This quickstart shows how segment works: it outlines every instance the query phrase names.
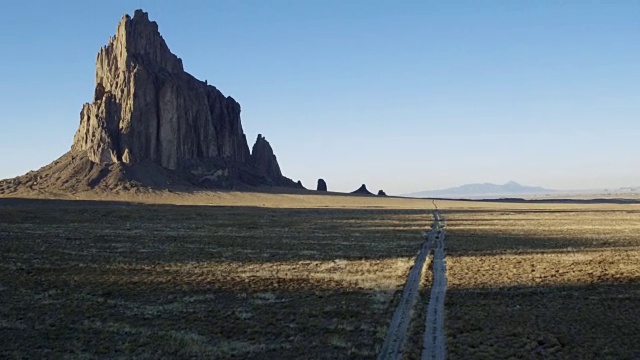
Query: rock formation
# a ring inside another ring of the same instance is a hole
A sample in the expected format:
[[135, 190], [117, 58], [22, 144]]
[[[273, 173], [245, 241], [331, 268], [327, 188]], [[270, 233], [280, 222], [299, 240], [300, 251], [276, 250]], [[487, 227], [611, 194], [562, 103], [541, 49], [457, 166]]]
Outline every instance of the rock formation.
[[251, 164], [257, 172], [257, 174], [270, 179], [278, 179], [282, 177], [282, 174], [275, 155], [274, 154], [272, 148], [267, 140], [260, 134], [259, 134], [254, 145], [253, 146], [251, 154]]
[[378, 191], [377, 195], [380, 196], [387, 196], [387, 195], [382, 189]]
[[230, 97], [226, 97], [214, 87], [197, 80], [183, 70], [182, 61], [171, 52], [160, 34], [156, 23], [149, 21], [148, 14], [138, 9], [132, 19], [126, 14], [118, 25], [115, 36], [110, 38], [108, 45], [100, 49], [97, 57], [94, 102], [83, 106], [80, 122], [72, 147], [72, 151], [85, 151], [93, 162], [104, 164], [121, 162], [131, 164], [149, 160], [169, 169], [176, 169], [181, 159], [214, 157], [221, 156], [241, 163], [248, 159], [249, 151], [240, 120], [240, 105]]
[[295, 182], [283, 176], [271, 146], [263, 136], [259, 135], [250, 153], [240, 118], [241, 106], [232, 98], [224, 95], [215, 87], [197, 79], [184, 71], [181, 59], [172, 54], [158, 30], [158, 25], [148, 19], [148, 14], [141, 10], [136, 10], [133, 17], [124, 15], [108, 44], [100, 49], [97, 56], [93, 102], [84, 105], [80, 113], [80, 121], [70, 152], [54, 162], [81, 170], [75, 172], [91, 174], [92, 180], [87, 182], [88, 188], [99, 184], [114, 171], [123, 173], [111, 179], [135, 176], [143, 185], [150, 181], [165, 185], [175, 183], [232, 187], [243, 185], [298, 186]]
[[325, 181], [326, 180], [319, 178], [317, 184], [317, 191], [327, 192], [327, 185]]
[[373, 193], [372, 193], [367, 189], [365, 184], [362, 184], [361, 187], [351, 193], [354, 194], [358, 194], [369, 195], [373, 195]]

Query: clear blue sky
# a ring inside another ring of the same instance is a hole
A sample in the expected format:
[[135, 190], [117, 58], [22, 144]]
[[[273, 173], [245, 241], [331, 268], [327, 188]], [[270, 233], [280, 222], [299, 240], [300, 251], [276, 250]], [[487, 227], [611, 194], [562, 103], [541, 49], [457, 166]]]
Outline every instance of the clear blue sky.
[[350, 191], [365, 182], [371, 190], [383, 189], [394, 194], [480, 182], [517, 182], [561, 189], [640, 186], [640, 1], [489, 0], [485, 1], [108, 1], [5, 1], [0, 29], [0, 178], [13, 177], [47, 164], [68, 150], [78, 123], [81, 106], [92, 99], [96, 53], [114, 32], [121, 15], [142, 7], [156, 21], [171, 50], [183, 59], [186, 71], [214, 85], [241, 103], [243, 127], [251, 144], [260, 132], [272, 143], [284, 174], [313, 188], [318, 177], [325, 178], [331, 190]]

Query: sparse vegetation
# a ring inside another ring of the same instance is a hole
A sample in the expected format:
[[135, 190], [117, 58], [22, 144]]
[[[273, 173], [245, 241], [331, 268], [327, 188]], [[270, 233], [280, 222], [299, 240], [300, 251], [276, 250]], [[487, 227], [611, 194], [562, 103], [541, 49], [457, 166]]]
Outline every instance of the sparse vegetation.
[[[149, 201], [202, 204], [197, 206], [97, 201], [23, 200], [0, 199], [0, 335], [0, 358], [42, 357], [233, 358], [375, 358], [380, 347], [406, 277], [422, 239], [419, 235], [431, 224], [430, 202], [389, 198], [221, 193], [184, 196], [163, 193]], [[449, 358], [630, 358], [639, 357], [640, 289], [640, 211], [632, 205], [507, 204], [439, 201], [447, 219], [447, 263], [449, 287], [446, 304]], [[419, 356], [430, 278], [428, 268], [408, 338], [406, 359]], [[214, 202], [229, 206], [205, 206]]]
[[325, 358], [374, 357], [381, 342], [391, 313], [395, 292], [401, 288], [421, 239], [418, 235], [429, 223], [429, 213], [421, 209], [277, 209], [269, 208], [151, 205], [100, 202], [6, 200], [0, 203], [0, 269], [1, 287], [0, 329], [3, 339], [0, 352], [2, 358], [83, 356], [213, 358]]

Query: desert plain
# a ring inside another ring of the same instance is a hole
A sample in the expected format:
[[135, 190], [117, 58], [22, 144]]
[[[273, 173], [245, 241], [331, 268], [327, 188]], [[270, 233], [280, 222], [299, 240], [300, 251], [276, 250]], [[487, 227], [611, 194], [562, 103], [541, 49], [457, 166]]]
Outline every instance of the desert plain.
[[[375, 359], [426, 229], [432, 225], [432, 200], [366, 196], [221, 192], [195, 192], [187, 194], [162, 192], [103, 197], [94, 194], [51, 198], [0, 198], [0, 352], [0, 358], [254, 358]], [[436, 204], [447, 222], [445, 243], [448, 288], [445, 303], [448, 358], [455, 359], [537, 358], [542, 359], [640, 359], [640, 205], [603, 203], [589, 204], [482, 202], [438, 200]], [[406, 359], [419, 359], [431, 278], [428, 258], [404, 354]]]

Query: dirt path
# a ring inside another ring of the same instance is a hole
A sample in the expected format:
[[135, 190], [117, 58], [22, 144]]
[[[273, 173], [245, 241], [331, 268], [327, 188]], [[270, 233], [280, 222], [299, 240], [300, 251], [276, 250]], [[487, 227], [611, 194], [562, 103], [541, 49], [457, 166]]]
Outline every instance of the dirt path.
[[[436, 245], [434, 249], [433, 266], [433, 284], [431, 289], [430, 300], [428, 306], [425, 327], [425, 332], [421, 360], [438, 360], [446, 358], [445, 336], [444, 325], [444, 303], [447, 283], [446, 274], [446, 263], [444, 249], [444, 243], [445, 233], [444, 229], [439, 229], [435, 239]], [[440, 222], [445, 224], [443, 217]]]
[[440, 230], [439, 214], [434, 211], [434, 223], [431, 229], [427, 234], [424, 242], [416, 258], [414, 265], [411, 269], [401, 297], [400, 302], [394, 314], [386, 335], [385, 340], [378, 357], [379, 360], [386, 359], [401, 359], [407, 331], [412, 315], [418, 292], [424, 264], [431, 249]]

